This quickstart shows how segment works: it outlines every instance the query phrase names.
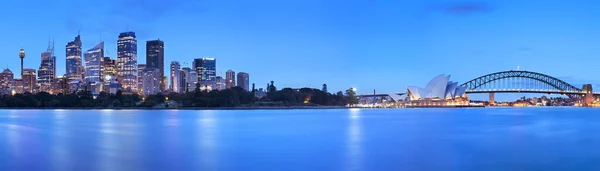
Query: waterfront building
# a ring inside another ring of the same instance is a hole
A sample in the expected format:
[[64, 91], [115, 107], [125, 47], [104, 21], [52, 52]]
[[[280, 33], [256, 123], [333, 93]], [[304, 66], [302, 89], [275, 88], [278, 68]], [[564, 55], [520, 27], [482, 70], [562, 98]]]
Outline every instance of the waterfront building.
[[222, 78], [224, 77], [218, 76], [216, 78], [216, 90], [220, 90], [218, 91], [226, 89], [226, 86], [225, 79]]
[[13, 89], [12, 88], [14, 80], [14, 75], [12, 71], [10, 69], [6, 68], [1, 74], [0, 72], [0, 94], [11, 94]]
[[69, 82], [74, 80], [81, 79], [83, 78], [84, 74], [84, 70], [82, 62], [82, 43], [80, 37], [80, 35], [77, 35], [73, 41], [67, 43], [66, 48], [66, 74], [69, 81]]
[[52, 93], [53, 85], [56, 75], [56, 58], [54, 55], [54, 43], [50, 41], [47, 51], [42, 53], [41, 56], [41, 61], [40, 66], [38, 70], [38, 83], [40, 87], [40, 91], [43, 92], [48, 92]]
[[14, 81], [14, 83], [12, 89], [16, 92], [14, 93], [18, 93], [20, 94], [24, 93], [24, 88], [23, 79], [19, 78], [15, 78]]
[[244, 72], [239, 72], [237, 75], [237, 86], [238, 86], [242, 88], [246, 91], [249, 91], [249, 74]]
[[147, 66], [146, 64], [138, 64], [137, 67], [138, 72], [136, 73], [138, 74], [137, 79], [138, 94], [140, 94], [140, 96], [143, 92], [143, 78], [144, 72], [143, 74], [144, 70], [148, 67]]
[[36, 73], [36, 69], [26, 68], [25, 67], [22, 79], [23, 80], [23, 84], [24, 92], [36, 93], [38, 91], [34, 91], [38, 89], [36, 89], [37, 84]]
[[193, 68], [196, 72], [198, 76], [197, 82], [198, 80], [200, 84], [200, 85], [203, 90], [211, 90], [214, 86], [215, 88], [216, 80], [216, 59], [214, 58], [198, 58], [194, 60], [193, 64]]
[[262, 88], [260, 88], [254, 92], [254, 96], [259, 99], [260, 99], [266, 96], [267, 94], [267, 92]]
[[164, 76], [164, 42], [160, 40], [152, 40], [146, 42], [146, 64], [148, 68], [157, 68], [160, 70], [161, 86], [161, 90], [164, 90], [164, 88], [167, 83], [162, 79]]
[[465, 93], [467, 87], [462, 86], [458, 86], [458, 83], [449, 81], [450, 76], [442, 74], [436, 77], [435, 77], [427, 84], [425, 88], [418, 87], [414, 86], [408, 86], [407, 89], [408, 96], [411, 102], [410, 105], [436, 106], [451, 105], [468, 105], [469, 101]]
[[180, 79], [181, 74], [179, 73], [181, 69], [181, 67], [180, 63], [176, 61], [172, 61], [170, 65], [170, 76], [171, 82], [169, 86], [169, 89], [174, 92], [182, 92], [180, 91], [181, 83], [181, 77]]
[[142, 95], [147, 96], [156, 94], [160, 92], [160, 79], [159, 81], [160, 73], [160, 69], [156, 68], [146, 68], [143, 70], [142, 83]]
[[65, 74], [64, 76], [57, 76], [55, 79], [53, 86], [53, 94], [63, 93], [64, 94], [68, 94], [69, 92], [69, 83], [67, 78]]
[[119, 35], [117, 43], [117, 79], [121, 84], [126, 91], [131, 92], [137, 92], [138, 87], [138, 83], [137, 54], [137, 43], [136, 36], [134, 32], [124, 32]]
[[235, 72], [231, 70], [227, 70], [229, 71], [226, 71], [226, 80], [225, 78], [226, 84], [226, 88], [228, 89], [236, 86], [235, 77]]
[[101, 69], [104, 64], [104, 42], [101, 42], [97, 44], [97, 45], [85, 52], [84, 56], [85, 64], [85, 78], [86, 82], [91, 83], [98, 83], [103, 81], [103, 73], [102, 69]]
[[116, 64], [116, 60], [114, 60], [109, 57], [104, 57], [103, 72], [104, 78], [102, 79], [107, 79], [107, 77], [111, 77], [116, 79], [117, 73]]
[[196, 71], [192, 70], [189, 73], [187, 78], [186, 78], [188, 86], [188, 90], [190, 91], [194, 91], [197, 87], [199, 84], [198, 80], [197, 82], [198, 73]]

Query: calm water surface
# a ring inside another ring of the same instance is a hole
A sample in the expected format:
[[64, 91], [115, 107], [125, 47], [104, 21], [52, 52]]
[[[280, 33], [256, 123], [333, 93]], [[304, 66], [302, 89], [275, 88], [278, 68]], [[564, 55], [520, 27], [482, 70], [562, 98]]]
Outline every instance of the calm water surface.
[[584, 108], [488, 108], [484, 109], [405, 109], [315, 110], [231, 110], [205, 111], [149, 110], [0, 110], [0, 170], [112, 170], [255, 170], [259, 171], [272, 170], [361, 170], [376, 171], [471, 170], [475, 171], [516, 170], [600, 170], [600, 109]]

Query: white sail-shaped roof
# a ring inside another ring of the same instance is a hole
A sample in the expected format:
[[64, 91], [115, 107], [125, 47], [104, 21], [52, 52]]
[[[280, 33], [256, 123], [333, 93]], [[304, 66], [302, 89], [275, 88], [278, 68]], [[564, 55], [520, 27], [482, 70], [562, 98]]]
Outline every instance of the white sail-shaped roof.
[[438, 98], [441, 99], [454, 99], [455, 97], [459, 97], [463, 95], [466, 91], [467, 87], [458, 86], [458, 82], [449, 82], [450, 75], [441, 74], [435, 77], [429, 82], [425, 88], [415, 87], [417, 86], [411, 86], [407, 87], [408, 95], [411, 100], [418, 100]]

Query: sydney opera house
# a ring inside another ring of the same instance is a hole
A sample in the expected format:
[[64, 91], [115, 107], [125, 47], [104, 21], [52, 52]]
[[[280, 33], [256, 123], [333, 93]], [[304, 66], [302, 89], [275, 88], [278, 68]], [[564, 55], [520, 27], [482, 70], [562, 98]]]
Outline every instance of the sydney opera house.
[[458, 82], [449, 81], [450, 75], [441, 74], [441, 75], [435, 77], [427, 84], [425, 88], [418, 87], [414, 86], [407, 86], [407, 93], [410, 100], [404, 104], [410, 106], [454, 106], [469, 105], [469, 101], [465, 93], [467, 87], [461, 86], [458, 85]]

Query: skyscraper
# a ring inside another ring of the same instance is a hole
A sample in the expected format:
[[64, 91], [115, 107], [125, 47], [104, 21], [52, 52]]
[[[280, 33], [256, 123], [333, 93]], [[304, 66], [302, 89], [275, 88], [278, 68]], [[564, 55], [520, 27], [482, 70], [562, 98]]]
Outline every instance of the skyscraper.
[[22, 79], [23, 83], [23, 92], [37, 93], [36, 92], [36, 83], [37, 85], [36, 76], [36, 69], [24, 68], [24, 71]]
[[146, 44], [146, 64], [148, 68], [157, 68], [160, 70], [160, 74], [161, 90], [167, 89], [166, 88], [167, 82], [165, 82], [164, 75], [164, 42], [159, 39], [160, 40], [155, 40], [147, 41]]
[[82, 65], [82, 43], [80, 37], [80, 35], [77, 35], [73, 41], [67, 43], [66, 48], [66, 72], [67, 78], [69, 82], [73, 80], [82, 79], [83, 75], [84, 69]]
[[104, 57], [104, 64], [103, 71], [105, 81], [107, 81], [106, 76], [108, 76], [112, 78], [116, 78], [117, 74], [116, 64], [116, 60], [114, 60], [109, 57]]
[[176, 61], [172, 61], [170, 65], [170, 75], [171, 83], [169, 87], [170, 90], [174, 92], [180, 92], [180, 78], [179, 80], [180, 73], [179, 75], [180, 69], [180, 63]]
[[229, 71], [226, 71], [226, 88], [228, 89], [236, 86], [235, 77], [235, 72], [231, 70], [227, 70]]
[[214, 58], [196, 58], [193, 63], [193, 67], [196, 71], [198, 75], [198, 82], [199, 80], [201, 86], [203, 87], [207, 87], [209, 90], [213, 87], [215, 87], [216, 81], [216, 59]]
[[138, 73], [137, 71], [138, 75], [137, 80], [138, 94], [142, 94], [143, 92], [143, 81], [144, 71], [147, 67], [147, 65], [145, 64], [138, 64], [137, 67]]
[[12, 71], [10, 69], [6, 68], [1, 74], [0, 72], [0, 94], [8, 94], [12, 93], [12, 88], [14, 79], [14, 75]]
[[103, 73], [101, 69], [104, 64], [103, 62], [104, 60], [104, 42], [101, 42], [97, 44], [97, 45], [85, 52], [84, 56], [85, 64], [85, 80], [89, 83], [98, 83], [103, 81], [104, 80], [103, 75]]
[[138, 73], [137, 66], [137, 42], [136, 37], [134, 32], [124, 32], [120, 34], [117, 43], [117, 78], [123, 87], [125, 89], [131, 92], [137, 92], [138, 85], [137, 82]]
[[242, 88], [246, 91], [249, 91], [249, 74], [244, 72], [239, 72], [237, 75], [237, 86], [238, 86]]
[[225, 81], [221, 76], [217, 76], [216, 79], [216, 90], [220, 90], [218, 91], [225, 89], [226, 85], [225, 87]]
[[[196, 84], [194, 83], [197, 78], [195, 77], [191, 77], [191, 75], [190, 75], [192, 71], [191, 68], [187, 67], [183, 67], [181, 70], [182, 80], [182, 90], [180, 91], [184, 92], [189, 91], [193, 91], [194, 89], [190, 86], [194, 86], [190, 84]], [[191, 79], [193, 80], [190, 80]]]
[[38, 70], [38, 82], [40, 85], [40, 91], [45, 92], [51, 92], [56, 75], [56, 58], [54, 55], [54, 42], [50, 42], [46, 52], [41, 53], [41, 61], [40, 66]]
[[160, 74], [160, 70], [157, 68], [145, 68], [142, 73], [143, 73], [142, 80], [142, 95], [147, 96], [156, 94], [160, 92], [160, 79], [159, 81]]

